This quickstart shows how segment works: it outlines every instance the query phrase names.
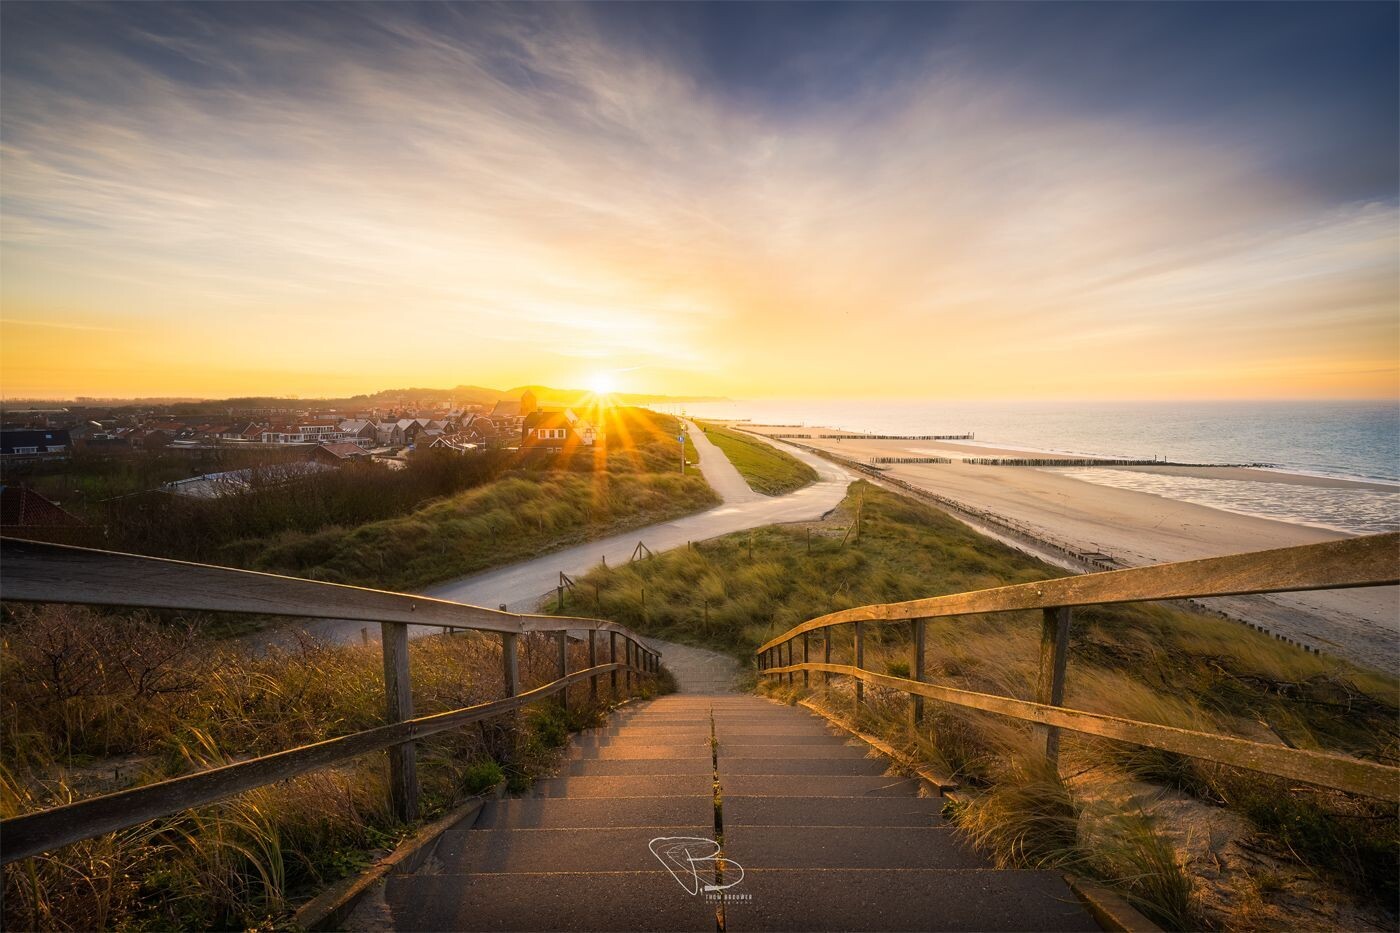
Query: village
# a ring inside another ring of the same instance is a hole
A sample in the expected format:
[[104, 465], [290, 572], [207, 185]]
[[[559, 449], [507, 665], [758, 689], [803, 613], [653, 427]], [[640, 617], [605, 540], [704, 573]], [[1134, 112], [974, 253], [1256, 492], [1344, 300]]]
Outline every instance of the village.
[[[119, 410], [81, 406], [6, 410], [0, 434], [0, 500], [4, 501], [0, 527], [66, 524], [73, 518], [31, 486], [30, 477], [64, 472], [75, 459], [86, 461], [182, 457], [189, 462], [188, 475], [162, 482], [157, 491], [190, 498], [216, 498], [246, 491], [256, 485], [285, 482], [354, 463], [376, 463], [402, 470], [417, 453], [466, 456], [505, 450], [536, 461], [600, 443], [604, 429], [568, 407], [542, 407], [533, 391], [526, 389], [518, 399], [501, 399], [490, 405], [405, 399], [382, 410], [290, 409], [227, 409], [223, 417], [183, 417], [156, 410]], [[220, 469], [227, 463], [241, 464], [237, 469]]]

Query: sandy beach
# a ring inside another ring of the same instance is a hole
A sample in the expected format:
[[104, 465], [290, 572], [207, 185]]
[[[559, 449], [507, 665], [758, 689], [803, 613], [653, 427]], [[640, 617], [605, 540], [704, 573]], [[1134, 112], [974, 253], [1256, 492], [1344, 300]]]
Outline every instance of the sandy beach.
[[[1082, 551], [1109, 554], [1119, 566], [1138, 566], [1346, 538], [1345, 532], [1242, 514], [1076, 479], [1056, 470], [1035, 467], [985, 466], [955, 462], [931, 464], [888, 464], [884, 474], [970, 507], [998, 515], [1031, 530], [1039, 539]], [[1385, 671], [1394, 671], [1400, 661], [1400, 589], [1386, 587], [1206, 601], [1225, 611], [1330, 653]], [[1039, 457], [1059, 459], [1058, 455], [946, 441], [912, 440], [873, 440], [829, 429], [739, 425], [734, 426], [761, 435], [803, 433], [815, 436], [792, 441], [866, 464], [872, 457]], [[1260, 469], [1145, 466], [1133, 470], [1218, 479], [1238, 479], [1332, 488], [1343, 486], [1392, 490], [1388, 486]], [[819, 438], [817, 434], [841, 434], [840, 438]]]

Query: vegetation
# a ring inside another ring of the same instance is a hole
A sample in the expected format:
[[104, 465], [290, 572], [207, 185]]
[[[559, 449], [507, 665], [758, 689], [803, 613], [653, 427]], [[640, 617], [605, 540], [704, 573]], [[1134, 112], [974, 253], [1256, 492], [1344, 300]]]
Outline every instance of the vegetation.
[[697, 472], [680, 477], [675, 459], [676, 419], [640, 409], [612, 408], [589, 414], [602, 421], [608, 443], [549, 456], [502, 450], [464, 456], [450, 451], [421, 450], [400, 470], [381, 463], [357, 463], [289, 480], [276, 463], [244, 458], [218, 464], [220, 470], [258, 462], [249, 492], [210, 499], [188, 498], [151, 490], [160, 483], [189, 475], [190, 464], [174, 452], [119, 460], [79, 457], [67, 473], [37, 478], [54, 496], [88, 523], [83, 529], [62, 529], [58, 540], [69, 543], [391, 588], [413, 588], [570, 544], [711, 507], [719, 500]]
[[[11, 607], [4, 623], [5, 652], [0, 660], [0, 816], [5, 817], [368, 728], [383, 722], [382, 660], [377, 646], [336, 647], [308, 640], [257, 651], [201, 635], [195, 618], [161, 621], [142, 613], [105, 616], [80, 607]], [[326, 883], [359, 871], [413, 828], [396, 822], [388, 811], [386, 758], [377, 753], [206, 806], [5, 866], [3, 926], [7, 929], [192, 928], [263, 928], [282, 925], [293, 906]], [[588, 686], [573, 686], [567, 715], [551, 700], [532, 706], [511, 751], [497, 722], [436, 736], [418, 744], [426, 820], [502, 782], [517, 790], [551, 768], [570, 731], [595, 723], [603, 711], [588, 706]], [[414, 708], [423, 715], [484, 702], [501, 695], [500, 643], [493, 637], [456, 634], [412, 641]], [[555, 677], [556, 643], [534, 636], [521, 638], [521, 681], [526, 690]], [[575, 646], [574, 669], [586, 666], [586, 648]]]
[[[1242, 925], [1241, 899], [1254, 898], [1258, 927], [1288, 921], [1260, 862], [1325, 880], [1326, 896], [1376, 912], [1395, 909], [1400, 843], [1394, 809], [1376, 802], [1127, 745], [1065, 734], [1061, 777], [1037, 766], [1030, 729], [1013, 721], [928, 702], [924, 728], [910, 729], [905, 695], [867, 688], [867, 706], [855, 710], [848, 685], [837, 680], [831, 699], [834, 709], [962, 783], [972, 799], [956, 816], [973, 837], [1005, 864], [1069, 867], [1106, 879], [1169, 926]], [[848, 607], [1038, 580], [1064, 574], [913, 501], [858, 482], [834, 521], [806, 526], [775, 526], [730, 536], [586, 576], [570, 613], [599, 615], [669, 639], [720, 648], [749, 661], [754, 647], [806, 619]], [[1397, 758], [1397, 685], [1395, 679], [1303, 651], [1237, 624], [1159, 603], [1076, 609], [1071, 643], [1066, 705], [1153, 722], [1389, 761]], [[1039, 612], [962, 617], [929, 623], [925, 663], [929, 678], [952, 686], [1029, 699], [1037, 677]], [[1203, 845], [1198, 826], [1219, 818], [1240, 820], [1239, 846], [1255, 853], [1228, 874], [1206, 866], [1218, 853], [1188, 859], [1190, 847]], [[900, 623], [867, 626], [866, 667], [908, 675], [909, 627]], [[849, 630], [834, 634], [833, 660], [850, 664]], [[1221, 892], [1227, 882], [1246, 890]]]
[[796, 490], [817, 480], [818, 474], [813, 468], [771, 445], [747, 435], [712, 423], [698, 422], [709, 440], [721, 449], [742, 475], [752, 489], [766, 495], [781, 495]]

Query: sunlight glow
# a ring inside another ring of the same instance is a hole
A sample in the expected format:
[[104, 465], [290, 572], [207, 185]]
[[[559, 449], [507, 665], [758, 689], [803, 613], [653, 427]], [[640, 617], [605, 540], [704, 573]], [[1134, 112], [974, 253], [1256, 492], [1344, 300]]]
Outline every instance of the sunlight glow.
[[618, 390], [615, 378], [609, 373], [600, 372], [590, 375], [586, 387], [596, 395], [601, 397], [609, 395]]

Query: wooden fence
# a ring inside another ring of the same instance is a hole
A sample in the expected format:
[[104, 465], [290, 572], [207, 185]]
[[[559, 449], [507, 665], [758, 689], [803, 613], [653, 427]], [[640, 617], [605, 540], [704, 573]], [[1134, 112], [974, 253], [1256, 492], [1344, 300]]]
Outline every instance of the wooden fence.
[[[241, 613], [372, 622], [381, 625], [386, 715], [383, 726], [288, 750], [0, 821], [0, 860], [6, 863], [94, 836], [123, 829], [372, 752], [388, 750], [391, 800], [396, 815], [407, 822], [418, 818], [419, 799], [414, 741], [483, 720], [512, 714], [537, 701], [556, 695], [567, 704], [567, 687], [588, 680], [592, 697], [597, 700], [600, 677], [608, 676], [613, 694], [628, 693], [660, 671], [660, 657], [626, 627], [602, 620], [512, 613], [420, 596], [341, 585], [221, 567], [7, 538], [0, 540], [4, 600], [14, 601]], [[409, 626], [496, 633], [501, 637], [504, 695], [500, 700], [415, 718], [408, 650]], [[517, 638], [527, 633], [549, 633], [559, 639], [559, 678], [521, 693]], [[586, 633], [589, 667], [568, 672], [567, 640], [573, 632]], [[599, 661], [599, 633], [608, 635], [608, 659]]]
[[975, 440], [975, 433], [956, 434], [898, 435], [851, 433], [825, 433], [816, 435], [818, 438], [829, 439], [864, 440]]
[[1044, 457], [1030, 458], [983, 457], [979, 458], [964, 458], [963, 462], [976, 465], [1048, 467], [1121, 467], [1148, 466], [1206, 468], [1234, 468], [1267, 469], [1276, 468], [1275, 464], [1261, 462], [1239, 463], [1214, 463], [1188, 462], [1152, 459]]
[[[861, 703], [866, 684], [908, 693], [915, 722], [921, 718], [924, 698], [1036, 724], [1042, 731], [1046, 757], [1057, 759], [1060, 729], [1146, 746], [1386, 800], [1400, 801], [1400, 768], [1341, 755], [1271, 745], [1064, 708], [1063, 701], [1072, 607], [1089, 605], [1392, 585], [1400, 581], [1400, 532], [1272, 550], [1070, 577], [910, 601], [853, 608], [807, 621], [762, 645], [756, 652], [761, 675], [785, 677], [790, 685], [798, 673], [807, 687], [812, 672], [853, 678], [857, 703]], [[1033, 609], [1043, 610], [1040, 662], [1034, 702], [923, 682], [926, 619]], [[865, 624], [908, 621], [913, 625], [911, 678], [874, 673], [863, 668]], [[852, 625], [854, 665], [831, 664], [832, 630], [839, 625]], [[811, 633], [823, 633], [823, 660], [811, 660]], [[794, 646], [801, 642], [801, 661], [794, 659]]]

